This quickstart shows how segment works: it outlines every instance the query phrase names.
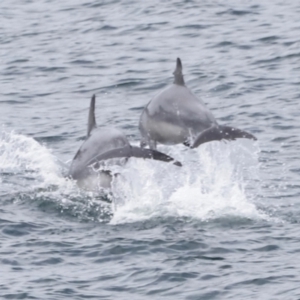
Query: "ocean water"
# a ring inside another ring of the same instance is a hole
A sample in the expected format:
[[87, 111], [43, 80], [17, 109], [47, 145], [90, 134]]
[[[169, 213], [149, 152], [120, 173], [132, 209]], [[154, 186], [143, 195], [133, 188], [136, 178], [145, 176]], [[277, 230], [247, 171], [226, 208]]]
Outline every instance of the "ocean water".
[[[300, 250], [300, 161], [300, 88], [300, 1], [219, 1], [196, 1], [74, 0], [59, 1], [1, 0], [0, 5], [0, 183], [0, 299], [266, 299], [300, 299], [300, 264], [298, 257]], [[139, 145], [138, 121], [142, 110], [149, 100], [172, 81], [172, 74], [177, 56], [182, 59], [186, 85], [204, 101], [220, 123], [237, 127], [255, 134], [259, 141], [210, 142], [192, 150], [181, 146], [159, 146], [160, 150], [183, 162], [183, 168], [157, 162], [131, 159], [125, 166], [118, 169], [119, 176], [114, 179], [111, 192], [93, 193], [79, 189], [73, 181], [64, 177], [75, 153], [85, 138], [90, 97], [95, 93], [97, 97], [96, 112], [98, 127], [113, 126], [120, 128], [134, 145]]]

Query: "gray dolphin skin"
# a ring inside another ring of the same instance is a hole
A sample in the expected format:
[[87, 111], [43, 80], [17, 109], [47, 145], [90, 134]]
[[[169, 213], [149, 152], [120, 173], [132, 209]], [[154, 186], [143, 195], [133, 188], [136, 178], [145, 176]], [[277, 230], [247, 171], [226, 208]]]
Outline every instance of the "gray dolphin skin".
[[156, 149], [157, 143], [168, 145], [173, 145], [182, 143], [192, 148], [195, 148], [204, 143], [216, 140], [234, 140], [238, 138], [244, 138], [256, 140], [256, 137], [249, 133], [233, 127], [219, 125], [214, 117], [202, 100], [197, 98], [186, 86], [182, 72], [182, 64], [180, 58], [177, 58], [176, 68], [174, 72], [174, 80], [173, 84], [162, 91], [150, 101], [144, 109], [140, 117], [139, 125], [139, 129], [142, 137], [141, 142], [142, 147], [149, 145], [150, 149]]
[[[96, 188], [99, 186], [109, 188], [112, 177], [109, 171], [96, 172], [95, 169], [99, 168], [100, 162], [112, 159], [120, 159], [125, 158], [125, 160], [131, 157], [144, 158], [157, 160], [165, 162], [172, 162], [179, 167], [182, 164], [165, 154], [155, 150], [147, 149], [131, 146], [128, 141], [126, 136], [119, 130], [115, 128], [97, 128], [95, 116], [95, 95], [93, 95], [91, 100], [88, 119], [88, 127], [86, 139], [74, 157], [69, 170], [68, 176], [77, 181], [78, 185], [83, 188], [92, 189]], [[121, 164], [121, 162], [115, 162], [115, 164]]]

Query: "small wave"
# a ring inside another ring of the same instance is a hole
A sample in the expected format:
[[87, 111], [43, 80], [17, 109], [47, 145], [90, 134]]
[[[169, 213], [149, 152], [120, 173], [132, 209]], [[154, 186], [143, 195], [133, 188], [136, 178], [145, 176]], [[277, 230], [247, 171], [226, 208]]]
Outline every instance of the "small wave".
[[230, 9], [226, 9], [228, 10], [218, 12], [215, 14], [220, 15], [222, 15], [227, 14], [237, 16], [242, 16], [250, 14], [256, 14], [258, 13], [252, 10], [246, 10]]
[[279, 62], [283, 60], [297, 58], [300, 56], [300, 52], [296, 52], [298, 53], [291, 53], [286, 55], [271, 57], [272, 58], [260, 59], [255, 61], [251, 64], [265, 64], [269, 66], [271, 64], [269, 63]]
[[270, 35], [272, 36], [266, 36], [258, 39], [255, 41], [267, 43], [271, 43], [280, 39], [280, 37], [275, 35]]

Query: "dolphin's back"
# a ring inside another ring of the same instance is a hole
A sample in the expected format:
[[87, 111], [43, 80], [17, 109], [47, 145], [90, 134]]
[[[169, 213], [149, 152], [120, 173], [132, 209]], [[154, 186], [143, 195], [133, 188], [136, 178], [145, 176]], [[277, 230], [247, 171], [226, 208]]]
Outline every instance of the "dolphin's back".
[[192, 135], [194, 136], [198, 133], [217, 123], [214, 117], [202, 100], [198, 99], [186, 86], [180, 85], [172, 84], [152, 99], [145, 108], [140, 119], [140, 129], [142, 133], [147, 131], [147, 134], [154, 140], [165, 143], [170, 140], [170, 144], [175, 143], [181, 143], [185, 141], [187, 136]]
[[206, 126], [216, 122], [215, 118], [210, 111], [205, 105], [203, 101], [195, 96], [186, 86], [182, 86], [174, 84], [168, 87], [155, 97], [151, 101], [148, 106], [149, 113], [153, 115], [158, 114], [162, 111], [166, 112], [166, 114], [171, 114], [179, 119], [188, 126], [191, 120], [199, 119]]

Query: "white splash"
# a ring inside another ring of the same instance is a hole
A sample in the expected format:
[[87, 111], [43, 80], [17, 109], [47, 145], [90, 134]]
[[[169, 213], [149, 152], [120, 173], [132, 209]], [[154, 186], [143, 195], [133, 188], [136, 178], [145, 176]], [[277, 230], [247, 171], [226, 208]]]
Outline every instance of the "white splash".
[[[255, 219], [264, 219], [268, 218], [263, 212], [259, 211], [253, 201], [256, 197], [255, 191], [258, 174], [258, 149], [248, 141], [228, 143], [212, 142], [193, 150], [180, 146], [159, 148], [160, 150], [172, 156], [183, 163], [182, 169], [172, 164], [131, 158], [125, 166], [116, 166], [112, 168], [112, 172], [117, 175], [114, 179], [112, 184], [113, 204], [107, 206], [107, 211], [112, 207], [113, 215], [110, 224], [119, 224], [147, 220], [152, 218], [183, 217], [204, 221], [226, 217], [237, 217]], [[21, 191], [38, 198], [48, 199], [56, 203], [61, 207], [76, 211], [76, 215], [82, 214], [83, 218], [92, 216], [94, 220], [101, 221], [102, 215], [93, 210], [102, 209], [95, 194], [80, 190], [73, 181], [63, 177], [61, 167], [56, 157], [45, 147], [30, 137], [3, 130], [0, 134], [0, 192]]]
[[170, 164], [163, 164], [158, 162], [131, 160], [121, 172], [120, 176], [113, 181], [113, 189], [115, 197], [114, 215], [111, 224], [141, 221], [156, 217], [186, 217], [203, 221], [231, 216], [254, 219], [268, 218], [265, 214], [258, 210], [252, 200], [256, 195], [247, 195], [245, 186], [256, 178], [258, 172], [257, 151], [249, 142], [225, 143], [214, 142], [200, 146], [196, 151], [179, 147], [164, 148], [163, 151], [181, 161], [184, 165], [182, 169]]
[[[94, 193], [84, 191], [78, 188], [75, 182], [63, 176], [62, 164], [46, 147], [30, 137], [15, 133], [4, 130], [0, 133], [0, 182], [2, 182], [0, 186], [0, 195], [12, 195], [12, 199], [17, 202], [26, 199], [35, 202], [51, 202], [62, 213], [66, 212], [81, 219], [102, 221], [103, 212], [109, 214], [111, 205], [100, 203]], [[99, 217], [97, 214], [99, 210]]]
[[0, 134], [0, 170], [16, 174], [25, 171], [29, 177], [34, 177], [35, 180], [43, 181], [47, 180], [48, 184], [55, 183], [61, 179], [60, 169], [56, 159], [47, 148], [37, 142], [33, 138], [12, 132], [7, 132], [3, 130]]

